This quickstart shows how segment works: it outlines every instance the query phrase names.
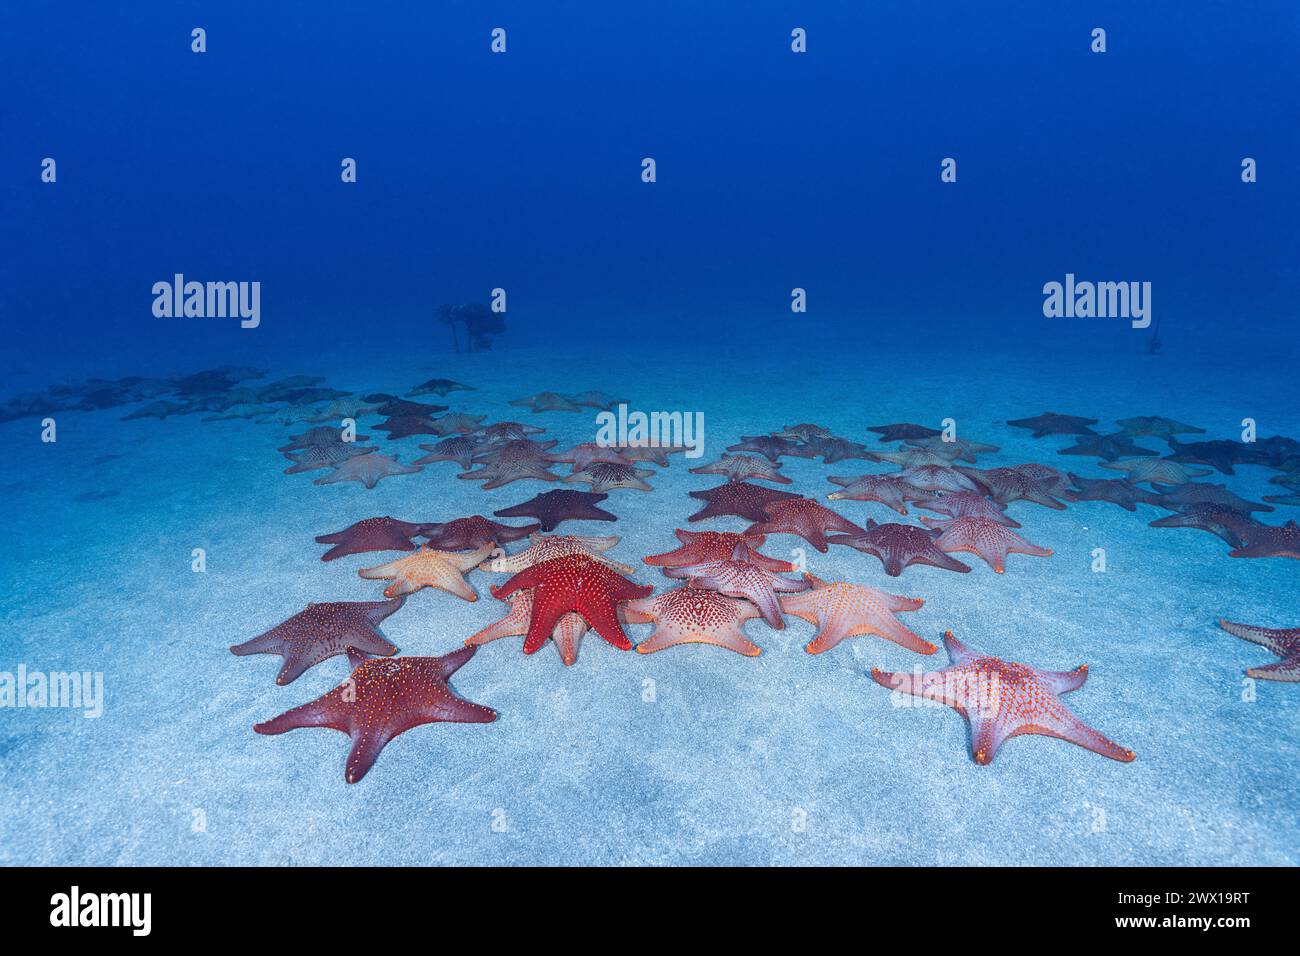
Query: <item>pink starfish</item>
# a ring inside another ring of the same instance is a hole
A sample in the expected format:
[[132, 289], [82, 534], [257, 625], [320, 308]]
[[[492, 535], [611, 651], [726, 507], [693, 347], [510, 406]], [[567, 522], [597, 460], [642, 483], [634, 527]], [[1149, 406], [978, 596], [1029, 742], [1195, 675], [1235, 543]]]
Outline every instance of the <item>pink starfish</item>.
[[931, 527], [942, 529], [942, 533], [935, 542], [936, 547], [947, 553], [960, 552], [973, 553], [988, 563], [996, 573], [1004, 573], [1006, 559], [1009, 553], [1021, 553], [1034, 556], [1045, 557], [1053, 554], [1052, 550], [1039, 547], [1026, 540], [1005, 526], [990, 518], [978, 516], [940, 519], [924, 517], [922, 522]]
[[773, 629], [780, 630], [786, 626], [775, 592], [795, 592], [804, 590], [809, 585], [802, 581], [796, 582], [764, 570], [746, 561], [733, 559], [709, 561], [695, 566], [665, 569], [664, 573], [670, 577], [690, 580], [730, 597], [747, 599], [757, 606], [764, 619]]
[[770, 534], [783, 533], [795, 535], [804, 539], [822, 554], [828, 551], [825, 532], [834, 532], [851, 535], [863, 533], [863, 529], [815, 500], [807, 498], [794, 498], [769, 503], [762, 508], [767, 520], [752, 524], [747, 533]]
[[971, 746], [975, 763], [985, 765], [991, 763], [1001, 745], [1010, 738], [1030, 733], [1060, 738], [1117, 761], [1128, 762], [1135, 758], [1133, 751], [1123, 748], [1083, 723], [1060, 701], [1059, 696], [1083, 686], [1089, 672], [1086, 664], [1067, 672], [1044, 671], [1024, 664], [974, 653], [947, 631], [943, 639], [951, 661], [950, 667], [931, 673], [891, 673], [872, 668], [871, 677], [883, 687], [949, 705], [968, 719], [971, 731]]
[[783, 611], [813, 623], [819, 630], [805, 649], [810, 654], [817, 654], [834, 648], [846, 637], [875, 634], [922, 654], [933, 654], [938, 649], [903, 626], [894, 616], [895, 612], [917, 610], [924, 604], [922, 599], [893, 595], [864, 586], [842, 582], [829, 584], [806, 572], [804, 576], [812, 590], [781, 598], [780, 604]]

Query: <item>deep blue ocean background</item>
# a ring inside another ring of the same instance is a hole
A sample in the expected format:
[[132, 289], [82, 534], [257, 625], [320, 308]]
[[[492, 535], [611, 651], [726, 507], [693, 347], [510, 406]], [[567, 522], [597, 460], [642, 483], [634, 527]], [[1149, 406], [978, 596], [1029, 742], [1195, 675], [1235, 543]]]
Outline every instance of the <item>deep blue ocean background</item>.
[[[451, 348], [447, 330], [431, 321], [437, 303], [482, 300], [498, 285], [508, 290], [510, 329], [497, 348], [558, 342], [676, 348], [715, 348], [777, 336], [895, 338], [1025, 350], [1047, 359], [1063, 350], [1140, 350], [1142, 335], [1117, 322], [1043, 319], [1041, 285], [1064, 277], [1149, 280], [1167, 354], [1203, 350], [1295, 355], [1298, 202], [1300, 8], [1293, 3], [749, 3], [691, 2], [634, 5], [437, 2], [373, 5], [284, 2], [5, 5], [3, 26], [0, 275], [7, 347], [55, 364], [80, 354], [91, 371], [113, 356], [123, 371], [157, 357], [255, 361], [259, 355], [300, 355], [346, 340], [350, 349]], [[150, 286], [176, 272], [201, 280], [256, 279], [263, 283], [263, 324], [255, 333], [219, 321], [154, 319]], [[810, 312], [792, 325], [790, 289], [807, 288]], [[489, 53], [490, 30], [508, 29], [508, 53]], [[40, 159], [58, 160], [58, 184], [40, 183]], [[939, 183], [939, 162], [957, 158], [958, 183]], [[342, 157], [358, 159], [358, 183], [340, 183]], [[1089, 52], [1092, 27], [1108, 30], [1108, 53]], [[808, 30], [809, 53], [790, 52], [792, 27]], [[640, 182], [640, 160], [657, 159], [658, 183]], [[1240, 161], [1258, 160], [1259, 182], [1241, 183]], [[190, 52], [192, 27], [207, 29], [208, 52]]]
[[[655, 467], [651, 491], [615, 489], [606, 503], [618, 522], [566, 521], [559, 533], [620, 536], [610, 555], [660, 590], [673, 583], [641, 560], [675, 547], [674, 528], [743, 531], [740, 516], [686, 524], [717, 477], [688, 471], [746, 437], [809, 421], [880, 452], [873, 425], [957, 421], [960, 437], [996, 445], [979, 467], [1046, 464], [1093, 479], [1118, 477], [1062, 434], [1036, 438], [1007, 422], [1049, 410], [1094, 418], [1103, 435], [1131, 416], [1168, 416], [1204, 429], [1204, 440], [1300, 435], [1296, 382], [1300, 185], [1300, 5], [1293, 2], [775, 2], [547, 3], [119, 2], [0, 4], [0, 410], [0, 448], [0, 670], [103, 672], [104, 714], [0, 707], [0, 863], [533, 863], [1276, 864], [1300, 863], [1300, 686], [1243, 677], [1275, 657], [1217, 627], [1219, 619], [1295, 628], [1298, 561], [1284, 555], [1238, 560], [1214, 533], [1147, 526], [1173, 508], [1073, 500], [1061, 510], [1016, 500], [1007, 509], [1051, 556], [1012, 555], [1001, 575], [969, 553], [970, 574], [919, 566], [889, 578], [875, 556], [773, 533], [767, 549], [822, 576], [924, 600], [904, 624], [934, 642], [949, 628], [977, 651], [1051, 670], [1089, 664], [1089, 682], [1065, 700], [1081, 719], [1138, 755], [1124, 764], [1042, 735], [1013, 739], [987, 768], [973, 763], [966, 723], [948, 708], [901, 708], [868, 673], [946, 664], [872, 636], [806, 655], [812, 624], [748, 625], [760, 657], [697, 645], [638, 655], [588, 636], [571, 668], [550, 647], [525, 657], [517, 637], [491, 643], [453, 678], [457, 693], [500, 712], [495, 724], [421, 726], [391, 742], [363, 782], [344, 783], [345, 737], [324, 729], [261, 737], [251, 726], [327, 692], [350, 673], [334, 658], [277, 687], [278, 660], [228, 651], [316, 602], [376, 600], [382, 585], [357, 573], [394, 557], [369, 551], [325, 563], [315, 538], [375, 515], [432, 523], [517, 506], [570, 471], [486, 490], [445, 460], [379, 482], [315, 484], [280, 453], [326, 406], [209, 415], [225, 407], [164, 390], [181, 413], [140, 418], [154, 391], [77, 410], [78, 388], [56, 392], [57, 443], [40, 440], [47, 407], [8, 400], [90, 377], [168, 377], [235, 363], [252, 389], [301, 374], [359, 398], [445, 376], [474, 386], [442, 399], [454, 412], [543, 426], [559, 450], [594, 440], [594, 408], [537, 414], [513, 402], [538, 392], [602, 390], [640, 409], [704, 414], [706, 459]], [[382, 626], [404, 655], [445, 655], [504, 613], [487, 589], [506, 577], [474, 569], [475, 603], [426, 588]], [[1073, 273], [1083, 280], [1150, 282], [1162, 349], [1124, 319], [1044, 318], [1042, 286]], [[262, 321], [154, 317], [152, 286], [179, 272], [196, 281], [260, 281]], [[849, 521], [919, 521], [871, 501], [828, 501], [832, 477], [893, 470], [895, 464], [785, 456], [789, 489], [832, 505]], [[486, 300], [496, 286], [508, 292], [507, 328], [489, 353], [457, 354], [437, 306]], [[1250, 500], [1288, 496], [1300, 480], [1294, 457], [1198, 477]], [[374, 409], [362, 408], [360, 430], [405, 466], [433, 436], [385, 437]], [[1300, 513], [1300, 504], [1282, 501], [1255, 516], [1275, 528]], [[792, 28], [807, 29], [808, 53], [790, 52]], [[1108, 53], [1090, 52], [1092, 28], [1107, 30]], [[357, 159], [358, 182], [340, 182], [342, 158]], [[807, 289], [808, 313], [789, 311], [794, 287]], [[507, 53], [489, 52], [494, 27], [507, 29]], [[944, 157], [958, 160], [957, 183], [939, 181]], [[1259, 182], [1241, 182], [1242, 158], [1257, 160]], [[207, 30], [207, 53], [190, 52], [192, 28]], [[43, 158], [57, 160], [58, 183], [41, 183]], [[642, 158], [657, 160], [657, 183], [641, 182]]]

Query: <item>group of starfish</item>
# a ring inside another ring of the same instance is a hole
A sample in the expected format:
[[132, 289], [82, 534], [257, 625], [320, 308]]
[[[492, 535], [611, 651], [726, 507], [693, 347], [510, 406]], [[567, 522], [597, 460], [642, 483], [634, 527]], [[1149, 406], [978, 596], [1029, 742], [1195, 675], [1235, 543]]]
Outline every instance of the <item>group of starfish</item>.
[[[1174, 513], [1156, 526], [1214, 525], [1239, 550], [1267, 553], [1271, 546], [1242, 500], [1190, 480], [1206, 473], [1184, 464], [1257, 462], [1251, 450], [1223, 458], [1219, 443], [1178, 444], [1176, 435], [1199, 430], [1161, 417], [1123, 420], [1121, 433], [1096, 437], [1092, 420], [1050, 413], [1007, 423], [1043, 435], [1079, 436], [1063, 454], [1093, 455], [1126, 477], [1093, 480], [1037, 463], [977, 469], [977, 456], [1000, 449], [911, 422], [873, 426], [879, 444], [870, 447], [808, 422], [740, 440], [718, 460], [689, 471], [724, 478], [716, 487], [689, 493], [705, 503], [688, 522], [733, 515], [751, 522], [743, 532], [677, 529], [678, 548], [643, 560], [680, 584], [661, 591], [629, 579], [636, 572], [606, 555], [621, 539], [551, 533], [565, 520], [617, 520], [598, 505], [616, 487], [650, 491], [642, 461], [667, 467], [672, 448], [606, 447], [589, 442], [557, 454], [538, 428], [511, 421], [484, 426], [482, 416], [434, 416], [446, 408], [375, 394], [390, 437], [427, 433], [443, 438], [411, 467], [454, 460], [487, 490], [520, 480], [556, 481], [555, 463], [573, 466], [565, 481], [589, 483], [593, 491], [552, 490], [493, 516], [536, 519], [531, 525], [507, 525], [476, 515], [439, 522], [406, 522], [387, 516], [366, 519], [316, 540], [330, 546], [321, 560], [377, 551], [409, 552], [358, 574], [386, 582], [383, 601], [316, 603], [232, 651], [237, 654], [274, 653], [284, 658], [277, 682], [286, 685], [312, 665], [345, 654], [354, 668], [348, 680], [317, 700], [254, 727], [258, 733], [275, 734], [303, 726], [331, 726], [353, 739], [344, 778], [361, 780], [389, 739], [425, 722], [491, 722], [496, 712], [457, 696], [447, 681], [484, 643], [521, 636], [525, 655], [551, 640], [565, 665], [576, 663], [582, 636], [592, 630], [613, 648], [647, 654], [686, 644], [712, 644], [749, 657], [762, 653], [744, 626], [756, 618], [780, 631], [791, 614], [816, 627], [806, 652], [824, 654], [851, 636], [876, 635], [919, 654], [932, 655], [938, 648], [904, 626], [895, 615], [919, 609], [924, 601], [845, 581], [824, 581], [762, 551], [769, 535], [795, 534], [821, 553], [834, 543], [874, 554], [891, 577], [915, 563], [969, 573], [953, 553], [973, 553], [1001, 574], [1011, 553], [1045, 557], [1053, 553], [1019, 536], [1007, 506], [1019, 500], [1058, 510], [1075, 501], [1107, 500], [1126, 508], [1159, 503]], [[970, 651], [949, 632], [943, 636], [951, 665], [926, 674], [871, 671], [873, 680], [892, 690], [946, 703], [968, 718], [974, 760], [988, 764], [1004, 741], [1020, 734], [1052, 735], [1123, 762], [1135, 756], [1075, 718], [1059, 698], [1085, 683], [1087, 666], [1059, 673]], [[468, 579], [473, 571], [511, 575], [490, 593], [505, 604], [504, 616], [466, 638], [464, 648], [443, 657], [402, 657], [377, 627], [413, 593], [428, 587], [474, 602], [479, 593]], [[781, 471], [782, 456], [891, 463], [896, 472], [828, 478], [836, 488], [827, 499], [879, 502], [906, 517], [910, 505], [933, 513], [918, 524], [854, 522], [812, 498], [774, 487], [793, 483]], [[1250, 675], [1296, 681], [1298, 633], [1223, 622], [1225, 630], [1275, 649], [1285, 659]], [[514, 403], [541, 412], [611, 407], [616, 401], [598, 393], [571, 396], [543, 393]], [[300, 434], [281, 450], [309, 461], [340, 442], [335, 428]], [[1141, 435], [1166, 437], [1174, 453], [1161, 459], [1132, 441]], [[1273, 467], [1295, 473], [1282, 438], [1269, 444]], [[624, 627], [653, 624], [650, 635], [634, 645]], [[336, 468], [368, 455], [352, 452]], [[527, 539], [513, 554], [506, 546]]]

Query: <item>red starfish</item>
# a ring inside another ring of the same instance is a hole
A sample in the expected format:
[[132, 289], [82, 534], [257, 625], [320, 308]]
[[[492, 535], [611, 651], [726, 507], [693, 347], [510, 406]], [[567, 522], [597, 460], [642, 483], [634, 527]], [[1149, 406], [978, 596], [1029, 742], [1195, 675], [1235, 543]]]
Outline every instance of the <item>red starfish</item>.
[[1081, 688], [1088, 675], [1087, 664], [1067, 672], [1044, 671], [1027, 665], [977, 654], [960, 643], [950, 632], [944, 633], [944, 642], [952, 663], [947, 668], [931, 673], [891, 673], [872, 668], [871, 677], [882, 686], [929, 700], [941, 701], [961, 713], [970, 722], [972, 751], [976, 764], [989, 765], [1004, 741], [1022, 734], [1039, 734], [1060, 738], [1120, 762], [1133, 761], [1135, 753], [1118, 745], [1082, 722], [1059, 700], [1059, 695]]
[[315, 537], [315, 542], [335, 545], [321, 556], [321, 561], [330, 561], [346, 555], [376, 551], [412, 551], [417, 547], [410, 540], [421, 532], [422, 524], [400, 521], [389, 516], [364, 519], [339, 532]]
[[1300, 559], [1300, 528], [1294, 520], [1290, 520], [1282, 526], [1261, 525], [1251, 533], [1244, 545], [1229, 552], [1229, 556], [1245, 558], [1280, 557]]
[[521, 527], [510, 526], [494, 522], [482, 516], [475, 515], [456, 519], [449, 522], [424, 525], [420, 533], [428, 538], [427, 545], [440, 550], [454, 551], [465, 550], [477, 550], [487, 543], [500, 544], [516, 541], [540, 529], [539, 523]]
[[502, 587], [494, 590], [494, 595], [503, 600], [521, 588], [533, 588], [533, 610], [523, 650], [527, 654], [535, 653], [553, 632], [557, 623], [564, 614], [575, 610], [606, 641], [622, 650], [630, 650], [633, 646], [623, 631], [618, 618], [617, 607], [620, 602], [648, 596], [654, 588], [628, 581], [591, 555], [572, 554], [538, 563], [515, 575]]
[[767, 520], [762, 507], [774, 501], [799, 497], [795, 494], [766, 488], [741, 481], [731, 481], [711, 489], [689, 492], [690, 496], [707, 502], [707, 506], [687, 519], [693, 522], [719, 516], [734, 515], [754, 522]]
[[458, 697], [448, 684], [449, 677], [471, 658], [477, 648], [465, 647], [442, 657], [404, 657], [367, 660], [358, 665], [347, 681], [315, 700], [252, 727], [259, 734], [276, 735], [300, 727], [326, 727], [347, 733], [353, 742], [345, 767], [345, 781], [355, 783], [364, 777], [386, 744], [402, 733], [420, 725], [437, 722], [487, 723], [496, 719], [496, 711]]
[[802, 537], [818, 551], [824, 553], [828, 550], [825, 533], [829, 531], [852, 535], [863, 533], [863, 529], [816, 501], [808, 498], [794, 498], [770, 503], [763, 508], [767, 519], [751, 526], [746, 532], [762, 534], [787, 533]]
[[674, 533], [684, 545], [673, 551], [644, 558], [645, 564], [664, 567], [687, 567], [715, 560], [729, 560], [735, 555], [737, 547], [745, 547], [743, 560], [765, 570], [775, 572], [789, 572], [795, 570], [795, 566], [791, 563], [771, 558], [758, 552], [765, 540], [764, 535], [747, 531], [742, 533], [709, 531], [693, 532], [677, 529]]

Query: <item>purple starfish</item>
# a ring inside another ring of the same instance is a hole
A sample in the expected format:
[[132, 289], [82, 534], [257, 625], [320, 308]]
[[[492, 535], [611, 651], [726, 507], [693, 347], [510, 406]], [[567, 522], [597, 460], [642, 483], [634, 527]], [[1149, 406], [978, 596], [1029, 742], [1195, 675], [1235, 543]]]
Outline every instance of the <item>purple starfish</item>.
[[969, 572], [971, 568], [940, 550], [934, 543], [940, 532], [920, 527], [893, 523], [881, 524], [869, 519], [862, 534], [829, 536], [828, 543], [845, 545], [876, 556], [881, 560], [888, 576], [899, 576], [905, 568], [913, 564], [924, 564], [962, 573]]
[[347, 653], [350, 649], [386, 657], [397, 653], [398, 649], [378, 631], [377, 625], [403, 605], [404, 597], [386, 601], [310, 603], [307, 608], [260, 635], [230, 649], [235, 655], [278, 654], [285, 661], [276, 679], [277, 684], [288, 685], [309, 668], [330, 657]]
[[550, 532], [565, 520], [586, 520], [617, 521], [617, 516], [596, 506], [600, 502], [608, 498], [608, 494], [563, 490], [554, 490], [536, 496], [528, 501], [512, 507], [492, 512], [499, 517], [534, 517], [540, 522], [543, 531]]
[[330, 561], [351, 554], [379, 551], [413, 551], [416, 547], [411, 540], [421, 533], [422, 524], [401, 521], [388, 516], [363, 519], [338, 532], [315, 537], [317, 543], [335, 545], [321, 556], [321, 561]]

